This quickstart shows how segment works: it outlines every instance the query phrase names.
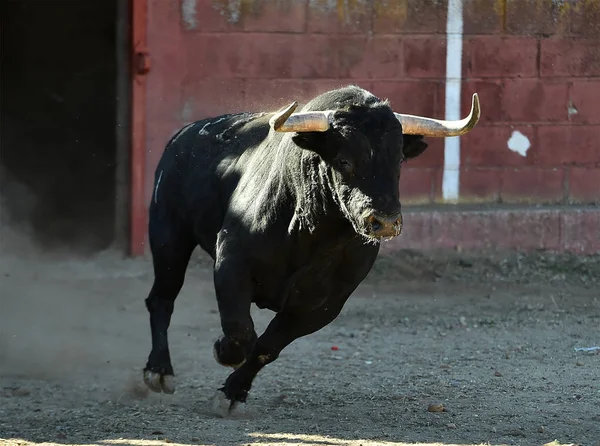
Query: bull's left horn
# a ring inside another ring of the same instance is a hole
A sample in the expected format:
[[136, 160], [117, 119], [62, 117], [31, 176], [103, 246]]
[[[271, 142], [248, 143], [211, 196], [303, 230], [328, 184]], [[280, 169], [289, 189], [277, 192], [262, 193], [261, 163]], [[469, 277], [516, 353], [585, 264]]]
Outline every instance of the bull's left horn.
[[330, 126], [330, 118], [334, 111], [321, 111], [311, 112], [293, 113], [297, 106], [297, 102], [294, 102], [284, 109], [274, 114], [269, 121], [271, 128], [278, 132], [324, 132], [328, 130]]
[[402, 126], [404, 134], [415, 135], [420, 135], [432, 137], [447, 137], [463, 135], [473, 129], [479, 120], [481, 113], [479, 99], [476, 92], [472, 98], [472, 107], [468, 116], [461, 120], [452, 121], [440, 120], [418, 116], [395, 113], [396, 117]]

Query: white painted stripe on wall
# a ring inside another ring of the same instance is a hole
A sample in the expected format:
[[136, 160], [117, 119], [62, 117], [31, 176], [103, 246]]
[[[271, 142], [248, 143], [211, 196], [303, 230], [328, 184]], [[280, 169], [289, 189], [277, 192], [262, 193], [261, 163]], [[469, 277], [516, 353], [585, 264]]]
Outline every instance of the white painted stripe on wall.
[[[463, 22], [463, 0], [449, 0], [448, 5], [446, 34], [447, 38], [446, 82], [445, 105], [445, 119], [450, 120], [460, 120], [460, 107], [462, 72]], [[460, 137], [445, 137], [444, 164], [442, 190], [444, 200], [451, 202], [459, 199], [460, 144]]]

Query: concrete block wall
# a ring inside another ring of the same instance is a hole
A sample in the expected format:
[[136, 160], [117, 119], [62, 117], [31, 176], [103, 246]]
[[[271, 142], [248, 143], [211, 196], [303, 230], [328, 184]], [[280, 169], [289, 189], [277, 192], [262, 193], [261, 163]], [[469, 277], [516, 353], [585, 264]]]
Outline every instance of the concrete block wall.
[[[395, 111], [443, 118], [445, 98], [447, 0], [149, 0], [148, 39], [152, 68], [148, 76], [147, 109], [148, 127], [147, 196], [150, 200], [154, 167], [169, 136], [179, 127], [193, 120], [232, 111], [275, 110], [295, 99], [302, 102], [323, 91], [352, 82], [390, 100]], [[461, 203], [522, 203], [541, 204], [600, 203], [600, 0], [464, 0], [462, 115], [468, 112], [471, 94], [478, 91], [484, 112], [477, 128], [461, 139], [460, 194]], [[431, 204], [443, 202], [441, 188], [444, 159], [443, 140], [430, 139], [427, 153], [403, 166], [400, 188], [403, 204]], [[529, 148], [524, 154], [514, 148], [524, 146]]]

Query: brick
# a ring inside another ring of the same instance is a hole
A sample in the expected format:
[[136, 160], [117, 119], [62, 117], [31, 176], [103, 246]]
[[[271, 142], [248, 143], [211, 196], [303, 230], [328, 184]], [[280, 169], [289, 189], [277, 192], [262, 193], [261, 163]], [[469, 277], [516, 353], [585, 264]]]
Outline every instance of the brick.
[[512, 79], [506, 80], [501, 102], [505, 120], [510, 121], [532, 122], [541, 121], [568, 121], [568, 91], [569, 85], [565, 82], [544, 82], [537, 79]]
[[[146, 86], [146, 100], [147, 104], [152, 106], [147, 106], [146, 117], [147, 120], [174, 120], [179, 119], [180, 108], [182, 103], [182, 93], [180, 85], [176, 85], [173, 81], [174, 79], [167, 76], [167, 73], [155, 73], [154, 77], [149, 76]], [[150, 104], [160, 104], [160, 106], [155, 106]]]
[[[240, 2], [240, 10], [242, 17], [243, 27], [245, 31], [266, 33], [267, 32], [301, 33], [305, 31], [307, 18], [306, 9], [307, 0], [299, 0], [280, 2], [274, 2], [270, 0], [256, 0], [252, 1], [244, 1]], [[277, 39], [277, 36], [272, 36], [273, 39]], [[230, 4], [234, 2], [227, 2]]]
[[477, 93], [482, 107], [482, 111], [478, 127], [488, 123], [495, 123], [503, 120], [502, 108], [497, 105], [499, 101], [503, 96], [504, 86], [502, 81], [490, 80], [463, 80], [461, 100], [461, 108], [463, 116], [466, 116], [470, 110], [472, 103], [472, 97], [473, 93]]
[[[164, 2], [160, 0], [149, 0], [147, 7], [147, 19], [148, 31], [147, 36], [148, 40], [154, 39], [158, 42], [163, 40], [160, 33], [153, 31], [158, 30], [165, 31], [173, 34], [172, 37], [180, 37], [180, 24], [178, 20], [180, 15], [178, 2]], [[80, 18], [80, 23], [86, 28], [93, 25], [94, 22], [99, 23], [92, 10], [89, 14], [82, 14]], [[92, 22], [87, 26], [85, 21]]]
[[407, 210], [404, 207], [403, 216], [403, 227], [401, 235], [393, 239], [382, 244], [380, 252], [384, 254], [396, 251], [400, 249], [429, 249], [432, 247], [431, 238], [431, 212], [426, 212]]
[[467, 168], [461, 168], [459, 180], [460, 186], [460, 202], [474, 203], [481, 202], [491, 203], [498, 201], [499, 197], [500, 183], [500, 171], [496, 169]]
[[[559, 249], [560, 233], [560, 222], [558, 213], [547, 212], [517, 211], [504, 211], [480, 212], [433, 212], [431, 219], [431, 245], [435, 248], [453, 248], [459, 246], [464, 249], [475, 249], [498, 248], [523, 250], [540, 249]], [[516, 226], [519, 230], [515, 231]]]
[[537, 69], [538, 42], [535, 38], [517, 37], [478, 36], [478, 37], [465, 40], [463, 52], [468, 62], [467, 72], [470, 77], [537, 77]]
[[573, 164], [579, 164], [600, 166], [600, 126], [596, 125], [597, 126], [575, 126], [571, 127], [571, 134], [570, 145], [566, 147], [571, 154], [571, 159]]
[[571, 114], [570, 119], [574, 122], [580, 122], [598, 124], [600, 123], [600, 80], [590, 81], [581, 81], [575, 80], [572, 85], [570, 96], [570, 104], [577, 112]]
[[508, 168], [503, 171], [501, 179], [501, 187], [500, 191], [502, 201], [508, 203], [558, 203], [562, 201], [564, 196], [564, 172], [562, 168], [546, 169], [529, 167], [527, 168]]
[[321, 33], [325, 34], [346, 33], [352, 33], [367, 34], [370, 30], [371, 25], [372, 7], [371, 2], [354, 1], [350, 2], [340, 2], [336, 0], [309, 0], [308, 21], [307, 29], [309, 33]]
[[600, 51], [598, 51], [598, 41], [594, 39], [543, 39], [541, 43], [540, 66], [540, 76], [553, 77], [568, 76], [579, 77], [600, 76]]
[[[161, 106], [151, 106], [147, 107], [147, 119], [152, 120], [171, 120], [178, 119], [179, 108], [181, 104], [182, 96], [180, 85], [177, 81], [180, 81], [174, 76], [169, 76], [167, 72], [161, 71], [157, 71], [152, 74], [147, 76], [146, 93], [146, 100], [148, 105], [159, 104]], [[160, 57], [158, 60], [166, 60], [167, 58]]]
[[183, 89], [183, 97], [182, 118], [190, 117], [194, 120], [215, 116], [226, 113], [241, 111], [245, 111], [245, 97], [246, 85], [244, 79], [197, 79], [184, 84]]
[[433, 169], [415, 168], [411, 168], [403, 167], [401, 171], [399, 187], [400, 197], [402, 204], [421, 204], [430, 203], [431, 201], [433, 182]]
[[[537, 148], [534, 129], [532, 127], [520, 126], [517, 128], [512, 128], [508, 126], [477, 126], [470, 132], [461, 138], [461, 166], [490, 167], [515, 166], [513, 167], [532, 165], [535, 159], [535, 155]], [[531, 145], [524, 156], [509, 149], [508, 142], [515, 130], [517, 130], [529, 139]]]
[[295, 0], [291, 2], [274, 2], [267, 0], [257, 0], [238, 2], [230, 2], [222, 0], [197, 0], [193, 2], [176, 2], [181, 4], [181, 17], [184, 29], [188, 31], [209, 32], [233, 32], [242, 31], [299, 33], [304, 32], [306, 25], [306, 0]]
[[496, 247], [504, 247], [517, 250], [551, 250], [555, 251], [560, 249], [560, 213], [546, 210], [538, 211], [525, 210], [527, 211], [505, 211], [500, 213], [495, 220], [496, 225], [495, 229], [498, 230], [500, 225], [504, 229], [508, 229], [508, 233], [506, 239], [497, 238], [495, 243]]
[[486, 0], [471, 0], [464, 3], [463, 12], [463, 33], [467, 35], [472, 34], [495, 34], [503, 32], [504, 11], [503, 2]]
[[571, 136], [571, 126], [544, 126], [537, 129], [539, 149], [536, 155], [536, 164], [544, 166], [559, 166], [563, 164], [571, 164], [574, 160], [574, 156], [578, 159], [581, 148], [569, 147]]
[[571, 26], [571, 30], [572, 34], [588, 37], [600, 38], [600, 3], [596, 1], [579, 1], [572, 7]]
[[301, 36], [279, 34], [275, 36], [271, 34], [250, 34], [243, 36], [242, 41], [238, 43], [239, 47], [231, 52], [235, 59], [229, 58], [229, 54], [225, 53], [220, 57], [231, 60], [232, 71], [236, 77], [268, 78], [283, 78], [292, 77], [296, 65], [295, 54], [298, 50], [297, 46], [304, 40]]
[[339, 58], [336, 53], [335, 40], [326, 35], [261, 34], [257, 33], [208, 35], [196, 33], [190, 35], [185, 39], [188, 70], [190, 76], [202, 78], [214, 78], [218, 79], [235, 77], [266, 78], [339, 78], [338, 62]]
[[539, 146], [536, 158], [536, 163], [543, 166], [580, 165], [595, 165], [600, 164], [600, 126], [544, 126], [537, 129]]
[[357, 85], [367, 90], [371, 91], [371, 82], [355, 82], [355, 80], [343, 79], [324, 79], [314, 78], [312, 79], [305, 79], [305, 82], [307, 82], [308, 90], [308, 97], [312, 99], [313, 98], [327, 91], [339, 88], [350, 85]]
[[[578, 203], [600, 203], [600, 167], [592, 167], [588, 168], [578, 167], [571, 167], [569, 171], [569, 200]], [[600, 238], [600, 231], [597, 236]]]
[[560, 219], [561, 239], [561, 245], [563, 249], [573, 253], [588, 255], [600, 253], [600, 211], [597, 209], [581, 210], [561, 213]]
[[414, 34], [421, 33], [445, 33], [447, 4], [447, 0], [431, 0], [427, 1], [419, 0], [379, 0], [374, 2], [373, 21], [373, 32], [383, 34], [406, 33]]
[[394, 36], [373, 36], [368, 42], [366, 59], [370, 78], [375, 79], [396, 79], [404, 76], [404, 46], [400, 37]]
[[435, 37], [427, 37], [425, 38], [412, 38], [404, 40], [404, 50], [405, 72], [408, 77], [415, 78], [445, 78], [446, 60], [446, 39]]
[[[180, 84], [181, 80], [179, 76], [172, 75], [171, 73], [177, 73], [184, 77], [187, 69], [187, 62], [184, 52], [179, 50], [182, 46], [183, 38], [178, 19], [179, 13], [177, 6], [169, 2], [164, 3], [155, 1], [148, 4], [148, 21], [147, 46], [151, 48], [150, 55], [151, 68], [146, 77], [146, 88], [147, 120], [172, 120], [176, 119], [181, 100]], [[161, 30], [169, 35], [170, 39], [164, 39], [160, 32], [151, 32], [151, 30]], [[170, 70], [160, 69], [168, 66]], [[160, 104], [160, 107], [152, 106], [154, 104]]]
[[367, 50], [368, 41], [366, 36], [349, 36], [335, 37], [329, 36], [332, 53], [331, 57], [337, 59], [337, 76], [341, 77], [350, 78], [367, 79], [369, 76], [369, 53]]
[[187, 35], [184, 41], [184, 50], [187, 62], [187, 75], [193, 78], [216, 78], [218, 79], [237, 76], [238, 67], [241, 63], [241, 50], [240, 37], [233, 34], [209, 35], [195, 33]]
[[441, 115], [441, 111], [436, 109], [437, 97], [442, 94], [439, 83], [435, 82], [421, 81], [378, 81], [373, 83], [372, 92], [382, 99], [389, 99], [391, 105], [395, 112], [399, 113], [410, 114], [433, 117]]
[[450, 212], [436, 212], [432, 214], [431, 222], [432, 242], [436, 247], [443, 248], [451, 248], [460, 247], [465, 249], [482, 248], [487, 248], [492, 247], [496, 244], [494, 238], [506, 240], [505, 229], [499, 228], [500, 233], [494, 229], [494, 222], [484, 213], [468, 212], [470, 213]]
[[341, 77], [338, 68], [338, 56], [336, 53], [337, 49], [335, 46], [336, 40], [330, 38], [330, 36], [313, 34], [300, 37], [296, 39], [293, 48], [288, 48], [287, 54], [281, 54], [281, 57], [285, 57], [291, 59], [292, 63], [291, 77], [308, 78], [336, 78]]
[[382, 252], [388, 253], [401, 249], [412, 249], [421, 250], [457, 248], [482, 250], [486, 248], [507, 249], [526, 251], [536, 250], [567, 251], [587, 255], [600, 253], [600, 211], [596, 208], [565, 210], [534, 210], [529, 208], [520, 210], [468, 211], [470, 210], [445, 211], [417, 210], [405, 209], [404, 214], [405, 225], [402, 236], [382, 245]]
[[311, 83], [305, 80], [289, 79], [251, 79], [246, 82], [245, 106], [248, 111], [275, 111], [294, 101], [304, 104], [312, 98], [312, 87]]
[[542, 34], [546, 35], [561, 34], [568, 32], [570, 27], [571, 5], [564, 2], [527, 1], [519, 0], [506, 0], [506, 31], [510, 34], [523, 34], [527, 35]]

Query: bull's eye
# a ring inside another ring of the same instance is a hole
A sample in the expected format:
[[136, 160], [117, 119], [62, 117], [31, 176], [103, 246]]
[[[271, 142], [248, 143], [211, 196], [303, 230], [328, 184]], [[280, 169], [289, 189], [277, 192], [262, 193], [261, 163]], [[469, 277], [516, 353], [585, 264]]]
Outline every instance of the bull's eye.
[[353, 168], [352, 164], [348, 160], [340, 158], [336, 158], [335, 160], [337, 167], [344, 171], [348, 172], [352, 172]]

